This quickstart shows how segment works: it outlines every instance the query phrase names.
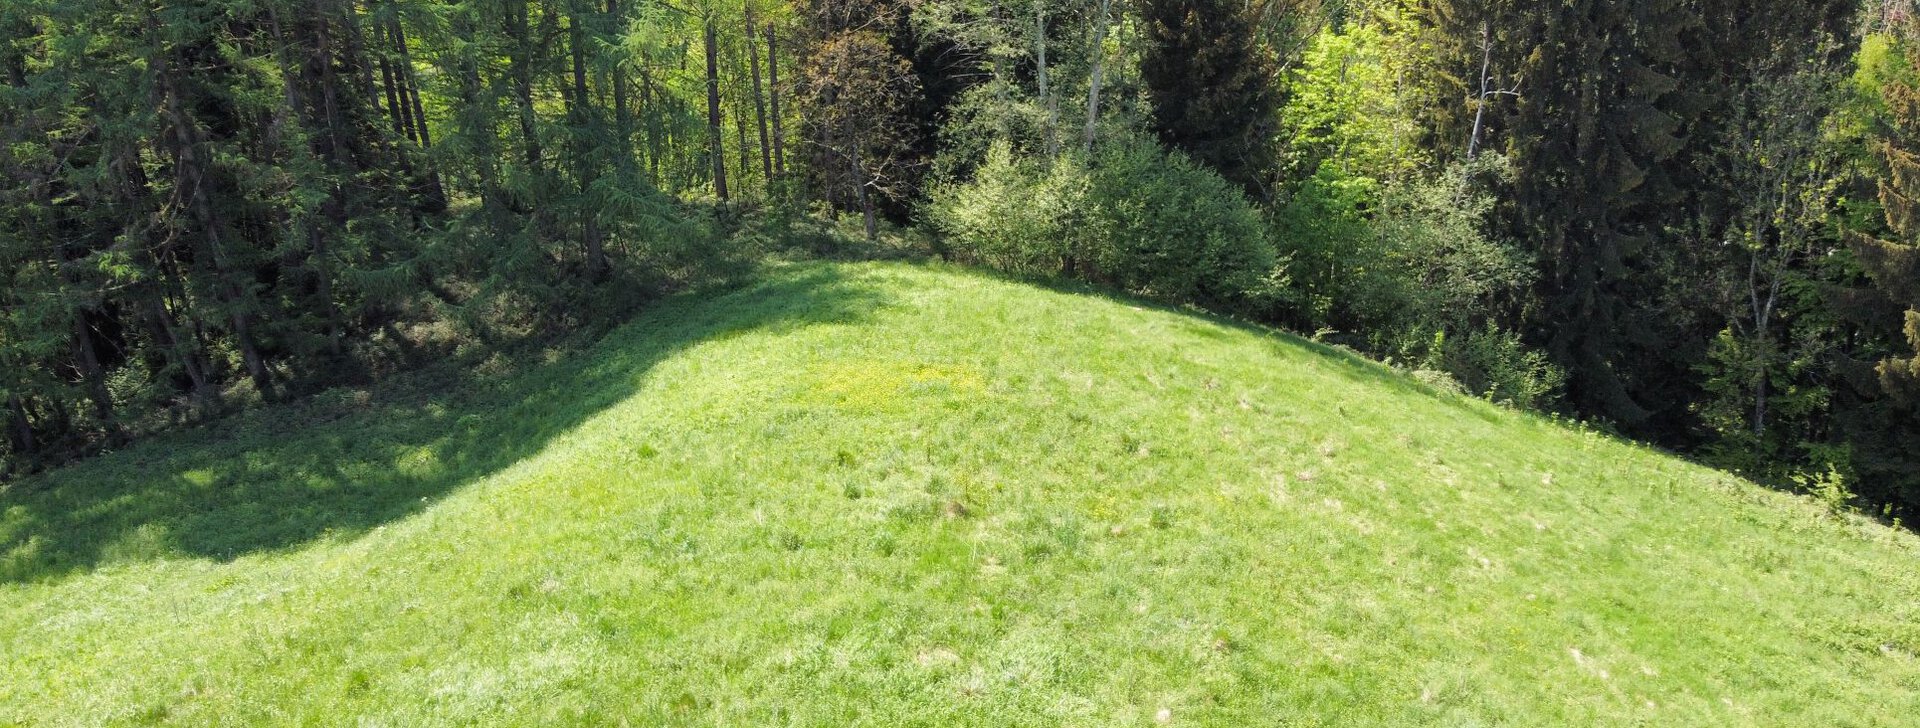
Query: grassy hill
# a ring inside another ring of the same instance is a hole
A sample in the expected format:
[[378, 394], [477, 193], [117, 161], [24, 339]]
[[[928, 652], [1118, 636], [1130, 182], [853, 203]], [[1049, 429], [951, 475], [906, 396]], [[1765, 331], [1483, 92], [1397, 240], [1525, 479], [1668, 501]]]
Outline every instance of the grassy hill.
[[232, 420], [74, 466], [0, 494], [0, 725], [218, 724], [511, 725], [1910, 725], [1920, 710], [1920, 540], [1639, 447], [1425, 388], [1374, 365], [1280, 335], [1138, 304], [934, 268], [865, 264], [790, 266], [725, 297], [668, 301], [585, 352], [533, 363], [497, 362], [410, 389], [341, 393]]

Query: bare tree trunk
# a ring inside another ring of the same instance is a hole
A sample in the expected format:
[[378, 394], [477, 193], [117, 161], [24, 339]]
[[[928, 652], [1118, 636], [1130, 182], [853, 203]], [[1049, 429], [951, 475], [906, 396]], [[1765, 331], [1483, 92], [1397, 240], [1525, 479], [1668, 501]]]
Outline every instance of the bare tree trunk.
[[1059, 145], [1057, 134], [1058, 117], [1057, 104], [1050, 87], [1050, 73], [1047, 53], [1048, 47], [1044, 0], [1035, 3], [1035, 49], [1037, 82], [1039, 95], [1046, 114], [1044, 124], [1043, 135], [1046, 155], [1049, 161], [1059, 154]]
[[1083, 151], [1088, 154], [1092, 153], [1096, 137], [1100, 103], [1100, 95], [1103, 78], [1104, 43], [1108, 27], [1108, 17], [1110, 0], [1098, 0], [1090, 51], [1092, 55], [1087, 106], [1087, 115], [1083, 143]]
[[[569, 44], [571, 56], [573, 88], [572, 101], [576, 129], [590, 126], [593, 115], [585, 65], [585, 49], [586, 31], [582, 24], [584, 17], [576, 1], [571, 15]], [[583, 206], [581, 220], [583, 244], [587, 260], [587, 272], [589, 281], [597, 283], [605, 279], [608, 267], [602, 235], [596, 215], [591, 205]], [[583, 196], [590, 194], [596, 175], [595, 166], [587, 151], [577, 144], [574, 153], [580, 190]]]
[[713, 19], [710, 14], [705, 20], [704, 35], [704, 44], [706, 67], [707, 103], [710, 149], [712, 161], [713, 187], [716, 196], [723, 202], [729, 200], [723, 140], [723, 130], [719, 89], [717, 47], [717, 30]]
[[767, 110], [762, 83], [762, 76], [755, 37], [755, 26], [751, 4], [747, 4], [745, 12], [746, 31], [745, 36], [751, 71], [752, 91], [763, 176], [770, 184], [773, 179], [774, 171], [772, 163], [767, 118]]
[[765, 34], [767, 45], [772, 146], [773, 152], [773, 172], [775, 177], [784, 177], [786, 173], [784, 161], [784, 136], [782, 126], [783, 122], [780, 107], [780, 86], [778, 68], [777, 38], [774, 25], [768, 22], [765, 27]]
[[1521, 97], [1520, 88], [1518, 84], [1510, 88], [1498, 88], [1494, 86], [1491, 68], [1493, 42], [1490, 23], [1484, 23], [1483, 27], [1482, 50], [1483, 56], [1475, 114], [1466, 157], [1469, 162], [1476, 159], [1483, 142], [1487, 109], [1493, 99], [1502, 96]]

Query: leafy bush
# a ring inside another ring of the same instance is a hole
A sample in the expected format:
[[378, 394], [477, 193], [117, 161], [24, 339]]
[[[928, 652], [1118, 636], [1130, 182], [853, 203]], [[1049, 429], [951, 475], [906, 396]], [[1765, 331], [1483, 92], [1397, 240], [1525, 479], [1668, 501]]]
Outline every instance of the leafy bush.
[[1443, 333], [1437, 334], [1429, 353], [1430, 361], [1439, 369], [1448, 373], [1468, 392], [1504, 404], [1523, 409], [1538, 409], [1546, 406], [1557, 396], [1566, 379], [1565, 372], [1551, 362], [1544, 352], [1525, 346], [1517, 334], [1490, 325], [1482, 329], [1466, 331], [1462, 336], [1449, 337]]
[[1357, 330], [1380, 321], [1382, 313], [1399, 310], [1398, 286], [1381, 265], [1387, 256], [1377, 247], [1381, 240], [1374, 234], [1368, 215], [1379, 195], [1379, 184], [1372, 179], [1341, 174], [1325, 166], [1318, 173], [1304, 181], [1272, 219], [1272, 238], [1289, 263], [1290, 295], [1280, 315], [1285, 323], [1297, 329], [1310, 331], [1322, 329]]
[[1276, 258], [1257, 211], [1240, 191], [1214, 173], [1145, 139], [1131, 138], [1106, 146], [1088, 163], [1068, 157], [1046, 164], [1039, 160], [1017, 158], [1004, 143], [991, 149], [968, 183], [935, 186], [924, 212], [927, 219], [945, 238], [953, 257], [1017, 273], [1076, 276], [1153, 297], [1247, 311], [1269, 297], [1279, 276]]
[[1017, 158], [1006, 143], [994, 144], [969, 183], [935, 186], [924, 212], [931, 225], [946, 238], [949, 255], [966, 261], [1021, 274], [1050, 275], [1064, 272], [1072, 252], [1071, 234], [1081, 226], [1075, 217], [1083, 212], [1089, 179], [1084, 167], [1070, 160], [1061, 160], [1049, 169], [1037, 160]]
[[1500, 322], [1518, 319], [1518, 300], [1535, 273], [1520, 248], [1486, 233], [1484, 222], [1494, 201], [1481, 181], [1505, 171], [1497, 158], [1456, 167], [1434, 178], [1382, 183], [1367, 177], [1350, 176], [1325, 165], [1302, 185], [1274, 217], [1275, 238], [1290, 262], [1293, 289], [1283, 318], [1298, 329], [1361, 332], [1340, 337], [1373, 354], [1414, 362], [1427, 369], [1446, 373], [1468, 392], [1521, 407], [1543, 407], [1555, 396], [1565, 376], [1540, 352], [1531, 350]]
[[1277, 258], [1258, 211], [1235, 185], [1178, 153], [1169, 153], [1147, 139], [1131, 138], [1104, 147], [1096, 154], [1086, 195], [1085, 227], [1077, 237], [1091, 278], [1148, 295], [1239, 310], [1257, 306], [1270, 297], [1279, 276]]

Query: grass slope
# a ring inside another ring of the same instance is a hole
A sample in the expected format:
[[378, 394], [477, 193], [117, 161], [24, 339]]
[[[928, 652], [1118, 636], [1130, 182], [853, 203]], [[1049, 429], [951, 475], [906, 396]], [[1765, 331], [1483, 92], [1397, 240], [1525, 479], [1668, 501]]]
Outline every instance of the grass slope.
[[1165, 310], [934, 268], [866, 264], [793, 266], [724, 298], [672, 300], [583, 353], [514, 373], [473, 372], [433, 398], [333, 397], [161, 441], [74, 466], [0, 496], [0, 724], [727, 725], [1908, 725], [1920, 707], [1920, 544], [1913, 535], [1849, 518], [1673, 458], [1466, 399], [1435, 394], [1373, 365], [1276, 335]]

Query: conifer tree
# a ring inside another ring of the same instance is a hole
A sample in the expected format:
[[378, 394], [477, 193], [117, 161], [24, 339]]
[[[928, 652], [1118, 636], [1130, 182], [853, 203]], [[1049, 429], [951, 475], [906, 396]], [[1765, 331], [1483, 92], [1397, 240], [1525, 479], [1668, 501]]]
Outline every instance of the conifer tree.
[[1210, 167], [1257, 198], [1269, 198], [1278, 156], [1274, 146], [1280, 101], [1277, 68], [1271, 52], [1259, 39], [1260, 5], [1224, 0], [1143, 0], [1139, 10], [1145, 48], [1140, 64], [1142, 80], [1153, 108], [1152, 126], [1161, 141]]

